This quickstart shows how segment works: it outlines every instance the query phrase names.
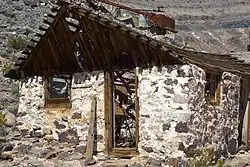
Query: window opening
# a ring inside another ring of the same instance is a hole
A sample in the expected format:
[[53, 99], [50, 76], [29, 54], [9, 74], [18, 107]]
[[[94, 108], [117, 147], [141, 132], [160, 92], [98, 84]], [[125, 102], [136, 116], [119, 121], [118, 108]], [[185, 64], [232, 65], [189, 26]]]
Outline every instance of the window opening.
[[57, 108], [57, 107], [61, 108], [61, 107], [65, 108], [69, 108], [70, 106], [70, 94], [72, 77], [67, 75], [63, 75], [65, 76], [54, 76], [47, 79], [46, 99], [45, 105], [47, 106], [45, 107], [53, 107]]
[[52, 99], [68, 99], [69, 97], [69, 90], [71, 83], [71, 78], [67, 77], [54, 77], [51, 79], [50, 86], [50, 94], [49, 98]]
[[206, 80], [205, 93], [205, 97], [208, 104], [213, 105], [220, 105], [220, 89], [221, 85], [220, 83], [221, 79], [221, 75], [212, 73], [206, 73]]

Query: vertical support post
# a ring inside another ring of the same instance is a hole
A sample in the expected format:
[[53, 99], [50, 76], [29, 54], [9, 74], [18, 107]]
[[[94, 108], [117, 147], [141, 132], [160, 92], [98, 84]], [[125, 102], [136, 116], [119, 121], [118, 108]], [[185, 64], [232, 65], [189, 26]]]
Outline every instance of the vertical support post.
[[106, 71], [104, 73], [104, 103], [105, 115], [104, 113], [105, 119], [105, 145], [106, 155], [110, 155], [110, 151], [111, 151], [113, 145], [112, 144], [112, 121], [112, 89], [111, 76], [110, 72]]
[[138, 89], [138, 73], [137, 75], [138, 71], [136, 69], [135, 71], [135, 105], [136, 121], [136, 150], [138, 151], [139, 135], [139, 104]]
[[247, 129], [246, 127], [247, 131], [247, 135], [246, 133], [247, 136], [246, 137], [246, 143], [247, 147], [250, 147], [250, 102], [248, 97], [248, 110], [247, 117], [248, 115], [247, 120]]

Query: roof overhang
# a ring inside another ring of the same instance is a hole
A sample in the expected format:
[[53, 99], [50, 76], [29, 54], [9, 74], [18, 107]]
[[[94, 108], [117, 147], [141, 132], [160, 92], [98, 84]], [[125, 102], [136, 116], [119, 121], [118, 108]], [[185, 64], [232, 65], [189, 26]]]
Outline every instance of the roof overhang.
[[48, 14], [48, 19], [44, 20], [44, 26], [38, 28], [44, 33], [38, 34], [39, 40], [33, 40], [33, 45], [28, 46], [24, 52], [27, 56], [20, 58], [20, 62], [16, 64], [16, 71], [15, 68], [4, 76], [17, 79], [24, 77], [37, 76], [46, 76], [54, 74], [71, 74], [79, 72], [99, 70], [108, 71], [114, 71], [128, 69], [132, 69], [136, 67], [140, 67], [145, 68], [155, 66], [161, 66], [169, 64], [174, 64], [191, 63], [216, 70], [233, 72], [242, 75], [249, 75], [250, 71], [249, 64], [230, 55], [221, 55], [198, 52], [187, 50], [165, 43], [164, 41], [155, 39], [138, 29], [129, 27], [119, 21], [104, 13], [95, 11], [91, 8], [73, 5], [66, 3], [61, 3], [58, 7], [53, 9], [51, 14]]

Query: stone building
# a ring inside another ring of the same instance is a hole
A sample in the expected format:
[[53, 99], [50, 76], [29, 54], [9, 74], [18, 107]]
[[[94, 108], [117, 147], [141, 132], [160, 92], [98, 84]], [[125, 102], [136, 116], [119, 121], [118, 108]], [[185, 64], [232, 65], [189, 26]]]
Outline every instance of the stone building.
[[48, 140], [55, 140], [79, 145], [94, 144], [93, 153], [123, 157], [140, 155], [165, 160], [171, 157], [176, 158], [193, 156], [189, 150], [209, 147], [213, 148], [218, 157], [233, 154], [242, 143], [249, 144], [249, 124], [245, 123], [249, 114], [247, 106], [248, 102], [249, 84], [248, 78], [250, 73], [249, 64], [235, 55], [220, 55], [194, 51], [168, 44], [166, 39], [168, 35], [154, 35], [149, 31], [129, 26], [107, 14], [96, 10], [88, 6], [80, 6], [62, 3], [59, 7], [55, 7], [44, 22], [50, 25], [39, 28], [43, 33], [37, 35], [39, 39], [33, 39], [34, 45], [29, 45], [23, 54], [27, 55], [19, 58], [20, 62], [16, 64], [16, 68], [8, 72], [6, 76], [20, 80], [20, 101], [18, 115], [17, 126], [23, 135], [41, 136]]

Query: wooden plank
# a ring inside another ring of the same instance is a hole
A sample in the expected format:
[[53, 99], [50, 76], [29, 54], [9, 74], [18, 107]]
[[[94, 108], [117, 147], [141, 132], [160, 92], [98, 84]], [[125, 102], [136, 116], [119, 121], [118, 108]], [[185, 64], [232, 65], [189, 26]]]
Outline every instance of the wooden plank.
[[94, 124], [96, 113], [97, 100], [96, 96], [94, 96], [91, 103], [91, 111], [90, 116], [89, 127], [87, 143], [85, 156], [86, 158], [85, 163], [90, 161], [93, 160], [93, 156], [94, 140]]
[[78, 40], [80, 45], [80, 52], [85, 54], [83, 56], [85, 57], [87, 62], [85, 63], [89, 70], [91, 68], [90, 66], [92, 63], [92, 68], [97, 68], [95, 67], [101, 68], [103, 67], [102, 64], [97, 55], [99, 55], [100, 49], [99, 52], [95, 50], [98, 48], [94, 47], [91, 36], [89, 32], [90, 31], [86, 25], [87, 24], [83, 21], [79, 21], [79, 26], [82, 31], [82, 32], [77, 33], [79, 34]]
[[[57, 51], [57, 56], [61, 56], [60, 57], [61, 60], [59, 61], [63, 62], [63, 65], [65, 69], [70, 69], [71, 67], [66, 55], [64, 55], [68, 53], [66, 52], [64, 52], [65, 47], [63, 50], [63, 47], [59, 41], [60, 40], [56, 37], [61, 35], [59, 35], [60, 34], [62, 34], [59, 32], [62, 32], [57, 30], [60, 28], [58, 28], [54, 29], [58, 31], [54, 31], [55, 30], [51, 28], [51, 33], [53, 38], [55, 42], [55, 45], [53, 46], [57, 46], [56, 48], [58, 49], [59, 53]], [[58, 32], [58, 35], [57, 34]]]
[[121, 81], [123, 85], [126, 89], [129, 94], [132, 95], [132, 92], [129, 86], [126, 82], [122, 76], [123, 75], [119, 72], [115, 72], [117, 76], [118, 76]]
[[93, 21], [89, 21], [88, 24], [89, 25], [91, 26], [94, 31], [93, 32], [92, 36], [94, 39], [94, 41], [92, 42], [96, 43], [96, 47], [99, 47], [101, 50], [102, 54], [100, 54], [100, 55], [105, 58], [104, 59], [107, 65], [107, 70], [111, 71], [112, 67], [110, 59], [110, 55], [111, 56], [115, 53], [113, 53], [111, 48], [110, 50], [110, 45], [107, 44], [107, 41], [103, 35], [103, 33], [102, 32], [104, 27], [101, 28], [98, 23], [97, 23]]
[[[95, 66], [95, 64], [93, 60], [89, 58], [92, 56], [92, 55], [89, 50], [90, 50], [90, 45], [87, 44], [88, 39], [86, 40], [84, 40], [82, 36], [82, 34], [86, 34], [84, 33], [79, 33], [77, 40], [79, 44], [79, 51], [81, 55], [82, 59], [84, 59], [84, 61], [82, 65], [89, 70], [91, 69], [90, 66], [91, 64], [94, 68]], [[85, 42], [86, 41], [86, 44]]]
[[248, 111], [247, 116], [248, 114], [247, 121], [247, 125], [246, 129], [247, 129], [246, 139], [247, 143], [246, 144], [249, 149], [250, 145], [250, 102], [248, 99]]
[[110, 157], [116, 157], [125, 158], [129, 158], [134, 157], [138, 155], [138, 152], [136, 148], [113, 148], [111, 151], [110, 155], [112, 156]]
[[55, 15], [51, 13], [50, 12], [47, 16], [54, 19], [56, 16], [57, 15]]
[[135, 106], [136, 122], [136, 149], [138, 152], [139, 137], [139, 109], [140, 111], [139, 102], [139, 94], [138, 96], [139, 87], [138, 72], [139, 71], [135, 70]]
[[221, 77], [223, 77], [219, 74], [220, 75], [216, 75], [216, 79], [218, 82], [217, 89], [216, 87], [215, 93], [215, 97], [216, 105], [219, 106], [221, 101]]
[[32, 40], [31, 38], [31, 42], [36, 43], [40, 42], [39, 41], [33, 38]]
[[53, 57], [56, 63], [57, 68], [60, 69], [61, 67], [59, 62], [60, 62], [57, 57], [56, 53], [52, 44], [50, 38], [47, 38], [50, 50], [51, 50], [52, 54]]
[[105, 151], [107, 155], [110, 155], [110, 152], [113, 146], [112, 145], [112, 118], [110, 119], [111, 112], [113, 112], [109, 109], [112, 108], [111, 101], [111, 83], [111, 79], [110, 72], [105, 71], [104, 74], [105, 75], [104, 82], [104, 103], [105, 115], [104, 113], [105, 119]]
[[48, 28], [41, 26], [40, 25], [38, 29], [42, 31], [45, 31], [46, 32]]
[[102, 33], [96, 31], [91, 23], [91, 21], [86, 19], [87, 18], [83, 18], [80, 20], [81, 28], [85, 27], [84, 28], [85, 32], [82, 32], [87, 34], [89, 39], [89, 42], [91, 42], [91, 45], [94, 50], [94, 54], [91, 55], [97, 60], [98, 59], [100, 60], [98, 61], [102, 64], [102, 68], [106, 70], [108, 70], [108, 66], [107, 61], [104, 56], [104, 49], [101, 44], [102, 40], [97, 38], [96, 35], [96, 33]]
[[47, 19], [44, 19], [43, 22], [44, 23], [50, 26], [52, 23], [52, 22]]
[[[38, 51], [38, 49], [42, 47], [42, 42], [47, 39], [45, 37], [50, 35], [51, 31], [50, 30], [54, 30], [53, 29], [57, 24], [61, 17], [66, 11], [66, 6], [62, 6], [64, 7], [59, 8], [61, 9], [57, 8], [57, 11], [59, 11], [57, 14], [55, 19], [54, 19], [52, 24], [51, 25], [49, 30], [47, 31], [46, 30], [45, 34], [36, 33], [36, 37], [37, 36], [41, 38], [39, 43], [34, 47], [36, 48], [31, 48], [32, 52], [33, 55]], [[28, 62], [31, 62], [32, 57], [33, 57], [35, 56], [31, 56], [29, 58], [20, 65], [20, 70], [21, 68], [24, 69], [24, 68]]]

